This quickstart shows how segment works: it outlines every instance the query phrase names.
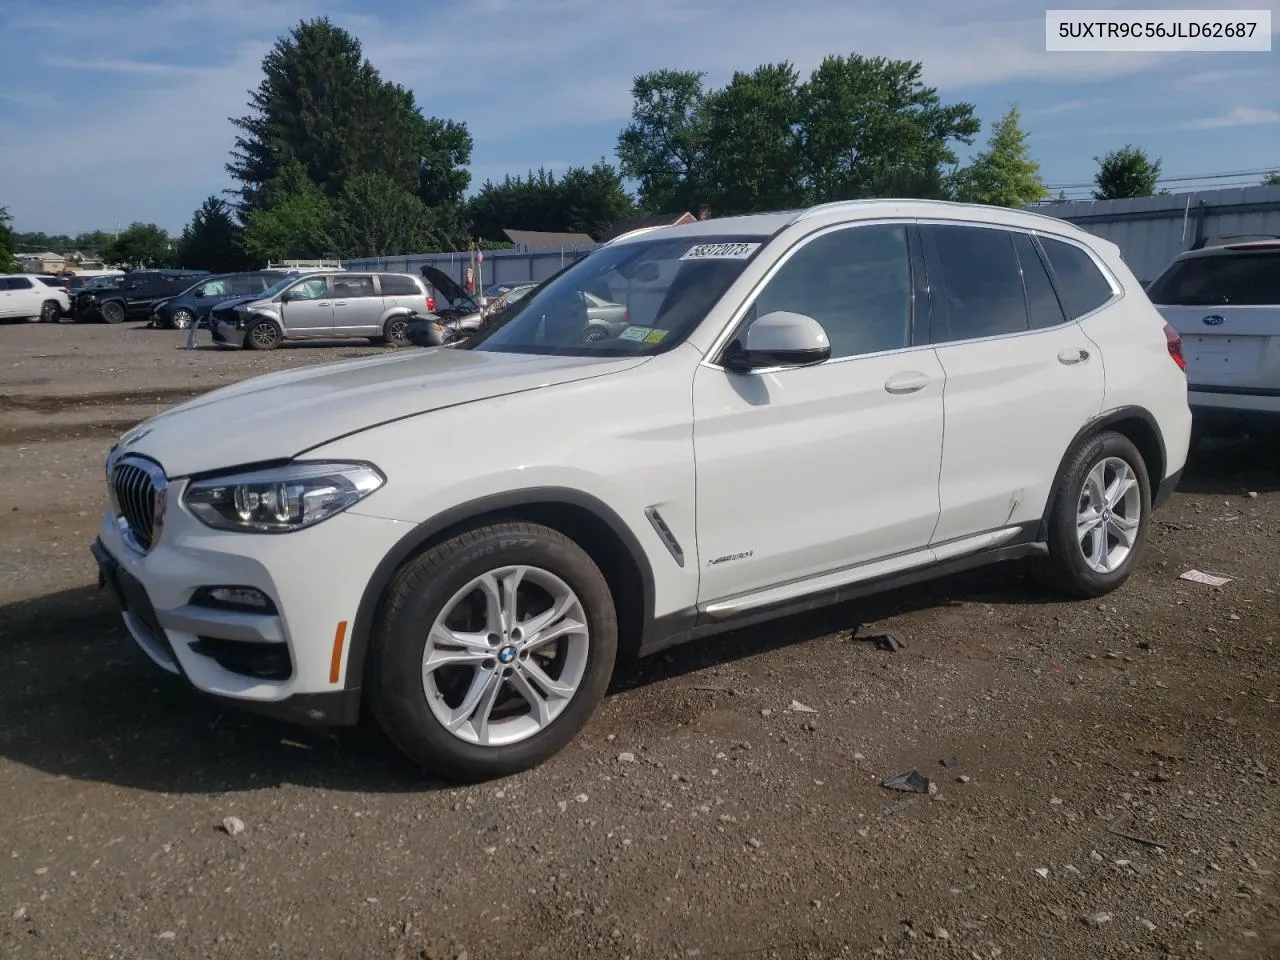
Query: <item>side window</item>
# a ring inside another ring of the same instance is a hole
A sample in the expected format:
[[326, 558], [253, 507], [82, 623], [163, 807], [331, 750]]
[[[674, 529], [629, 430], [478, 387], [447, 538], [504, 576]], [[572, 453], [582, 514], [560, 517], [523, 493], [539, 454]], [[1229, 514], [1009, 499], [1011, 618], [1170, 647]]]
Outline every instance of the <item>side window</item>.
[[823, 326], [830, 341], [832, 358], [855, 356], [908, 347], [911, 341], [912, 287], [907, 228], [902, 225], [875, 225], [844, 228], [819, 236], [795, 252], [769, 281], [753, 305], [751, 320], [776, 311], [791, 311], [811, 316]]
[[23, 277], [11, 277], [8, 281], [8, 288], [12, 290], [25, 290], [33, 288], [33, 283], [29, 278]]
[[411, 277], [392, 274], [380, 274], [379, 280], [383, 296], [423, 296], [416, 283]]
[[326, 299], [328, 295], [327, 282], [323, 276], [302, 281], [290, 288], [289, 292], [291, 300], [317, 300]]
[[198, 291], [200, 296], [207, 297], [224, 296], [228, 291], [228, 281], [225, 279], [212, 280], [202, 284]]
[[1065, 323], [1066, 318], [1043, 262], [1030, 235], [1017, 233], [1014, 242], [1021, 268], [1031, 329], [1042, 329]]
[[375, 293], [372, 275], [344, 275], [339, 277], [334, 277], [334, 298], [342, 298], [374, 297]]
[[932, 267], [940, 270], [940, 283], [933, 283], [934, 290], [940, 289], [945, 302], [946, 329], [934, 329], [934, 342], [953, 342], [1028, 331], [1027, 305], [1012, 233], [1003, 229], [954, 225], [938, 225], [924, 228], [926, 243], [932, 245], [935, 255]]
[[260, 292], [265, 289], [267, 285], [262, 276], [258, 275], [233, 276], [226, 281], [228, 294], [248, 295]]
[[1077, 246], [1045, 236], [1040, 236], [1041, 244], [1047, 255], [1057, 281], [1057, 285], [1070, 318], [1076, 319], [1096, 309], [1111, 299], [1115, 295], [1110, 283], [1087, 253]]

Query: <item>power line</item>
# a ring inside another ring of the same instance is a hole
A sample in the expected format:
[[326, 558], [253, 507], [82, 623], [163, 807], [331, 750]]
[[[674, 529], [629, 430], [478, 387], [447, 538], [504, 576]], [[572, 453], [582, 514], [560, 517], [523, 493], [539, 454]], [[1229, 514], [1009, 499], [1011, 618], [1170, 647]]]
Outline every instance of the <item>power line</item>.
[[[1235, 171], [1200, 175], [1178, 175], [1158, 178], [1156, 183], [1167, 183], [1186, 182], [1206, 180], [1210, 181], [1224, 179], [1231, 179], [1245, 177], [1262, 177], [1275, 172], [1276, 168], [1266, 169]], [[1049, 184], [1048, 188], [1053, 190], [1067, 189], [1091, 188], [1097, 185], [1093, 180], [1087, 182], [1075, 183]]]

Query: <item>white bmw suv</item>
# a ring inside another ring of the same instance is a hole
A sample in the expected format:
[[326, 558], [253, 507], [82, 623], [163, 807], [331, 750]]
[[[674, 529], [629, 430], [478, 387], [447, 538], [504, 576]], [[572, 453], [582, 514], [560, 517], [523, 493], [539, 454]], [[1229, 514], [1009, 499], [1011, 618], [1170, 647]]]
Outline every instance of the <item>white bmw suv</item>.
[[[1025, 559], [1067, 595], [1090, 598], [1118, 587], [1131, 573], [1147, 537], [1152, 509], [1175, 489], [1187, 453], [1191, 420], [1179, 343], [1112, 245], [1060, 221], [1013, 210], [923, 201], [860, 201], [630, 233], [571, 265], [461, 349], [435, 348], [263, 376], [207, 394], [144, 422], [108, 454], [109, 505], [93, 550], [133, 637], [154, 661], [208, 695], [309, 723], [355, 723], [362, 702], [411, 758], [461, 780], [506, 775], [545, 760], [576, 736], [602, 698], [619, 654], [643, 654], [740, 625], [993, 561]], [[628, 320], [604, 340], [588, 336], [584, 293], [626, 306]]]

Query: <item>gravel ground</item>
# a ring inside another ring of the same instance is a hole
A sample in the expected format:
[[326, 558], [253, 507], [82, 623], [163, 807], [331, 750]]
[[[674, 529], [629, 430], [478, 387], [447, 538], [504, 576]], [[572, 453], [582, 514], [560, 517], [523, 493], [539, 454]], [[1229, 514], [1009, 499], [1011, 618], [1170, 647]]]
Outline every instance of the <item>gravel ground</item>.
[[[180, 350], [186, 335], [133, 326], [0, 326], [0, 802], [5, 828], [0, 863], [0, 951], [12, 957], [268, 957], [327, 958], [652, 957], [1273, 958], [1280, 955], [1277, 630], [1280, 580], [1280, 441], [1220, 442], [1196, 457], [1180, 492], [1159, 515], [1142, 566], [1127, 586], [1101, 603], [1057, 603], [1008, 565], [733, 634], [620, 669], [613, 693], [581, 737], [547, 766], [500, 783], [462, 789], [423, 778], [374, 731], [308, 732], [192, 699], [157, 673], [133, 647], [96, 580], [88, 550], [104, 500], [102, 458], [115, 435], [156, 410], [212, 387], [271, 370], [381, 352], [368, 346], [303, 346], [262, 354]], [[932, 795], [888, 791], [880, 781], [914, 768], [935, 785]], [[1221, 589], [1178, 580], [1190, 567], [1237, 578]], [[861, 625], [906, 643], [897, 653], [851, 635]]]

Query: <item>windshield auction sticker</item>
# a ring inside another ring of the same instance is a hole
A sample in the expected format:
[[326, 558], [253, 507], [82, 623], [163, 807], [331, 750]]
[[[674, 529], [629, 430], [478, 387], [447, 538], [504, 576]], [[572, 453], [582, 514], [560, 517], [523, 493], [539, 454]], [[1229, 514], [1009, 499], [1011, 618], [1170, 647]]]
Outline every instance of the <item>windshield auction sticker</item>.
[[697, 244], [680, 257], [681, 260], [727, 259], [732, 260], [747, 259], [760, 247], [761, 243], [735, 242]]

